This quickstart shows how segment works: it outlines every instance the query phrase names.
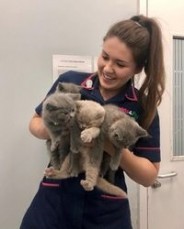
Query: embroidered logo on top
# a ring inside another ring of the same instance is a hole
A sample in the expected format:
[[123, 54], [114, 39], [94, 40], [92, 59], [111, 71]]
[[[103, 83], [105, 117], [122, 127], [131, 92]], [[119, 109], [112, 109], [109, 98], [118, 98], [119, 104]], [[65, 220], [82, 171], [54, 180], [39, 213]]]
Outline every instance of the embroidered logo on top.
[[136, 112], [134, 111], [129, 111], [128, 114], [136, 120], [138, 119], [138, 116]]
[[138, 119], [138, 114], [134, 111], [128, 110], [127, 108], [121, 107], [120, 106], [120, 110], [121, 110], [136, 120]]
[[87, 85], [85, 85], [87, 89], [88, 88], [91, 88], [93, 84], [93, 81], [90, 79], [88, 79], [85, 84]]

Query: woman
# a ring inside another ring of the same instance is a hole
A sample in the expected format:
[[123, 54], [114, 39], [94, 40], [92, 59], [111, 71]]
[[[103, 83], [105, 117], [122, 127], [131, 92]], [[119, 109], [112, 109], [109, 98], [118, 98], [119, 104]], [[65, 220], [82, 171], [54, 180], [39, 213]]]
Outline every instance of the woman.
[[[98, 60], [98, 72], [93, 74], [76, 72], [67, 72], [60, 76], [53, 85], [48, 93], [48, 95], [55, 91], [58, 82], [71, 82], [82, 85], [81, 95], [83, 99], [87, 99], [96, 101], [103, 105], [111, 103], [117, 105], [127, 113], [136, 119], [138, 123], [148, 131], [151, 137], [139, 140], [131, 151], [127, 149], [122, 149], [120, 167], [116, 173], [115, 184], [127, 192], [123, 171], [127, 173], [129, 177], [139, 184], [148, 187], [153, 183], [158, 174], [160, 159], [160, 138], [159, 119], [157, 111], [157, 107], [160, 103], [164, 89], [164, 82], [165, 76], [163, 58], [162, 38], [160, 28], [155, 20], [141, 15], [137, 15], [128, 20], [121, 21], [113, 25], [104, 37], [102, 50]], [[38, 191], [24, 217], [20, 229], [73, 229], [77, 228], [86, 229], [132, 229], [130, 212], [128, 199], [124, 199], [108, 195], [96, 188], [92, 192], [87, 192], [80, 186], [80, 181], [84, 174], [80, 174], [79, 177], [60, 180], [49, 179], [43, 178]], [[43, 139], [50, 139], [46, 130], [43, 124], [41, 116], [42, 103], [34, 109], [36, 112], [30, 122], [29, 128], [32, 134], [38, 138]], [[142, 71], [143, 69], [145, 73], [145, 78], [139, 90], [134, 87], [134, 76]], [[113, 154], [113, 148], [110, 143], [107, 143], [105, 149], [109, 154]]]

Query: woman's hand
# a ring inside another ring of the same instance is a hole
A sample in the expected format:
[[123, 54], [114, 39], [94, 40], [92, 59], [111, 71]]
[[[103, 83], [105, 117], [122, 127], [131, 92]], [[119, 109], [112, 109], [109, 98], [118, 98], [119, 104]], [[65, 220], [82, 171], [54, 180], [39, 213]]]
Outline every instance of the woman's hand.
[[40, 139], [48, 139], [50, 138], [46, 128], [44, 125], [42, 118], [42, 117], [35, 113], [30, 121], [29, 125], [29, 129], [32, 134], [36, 137]]
[[123, 149], [122, 152], [120, 165], [125, 172], [126, 172], [128, 176], [136, 182], [146, 187], [147, 187], [151, 186], [157, 177], [160, 165], [160, 163], [153, 163], [147, 159], [142, 157], [139, 157], [133, 154], [133, 152], [132, 152], [127, 149]]
[[[139, 184], [140, 184], [146, 187], [152, 185], [156, 178], [158, 174], [159, 168], [160, 163], [153, 163], [148, 160], [148, 159], [134, 155], [130, 150], [126, 149], [122, 149], [121, 156], [120, 166], [127, 174], [130, 178]], [[104, 150], [111, 155], [113, 155], [115, 151], [115, 150], [112, 144], [108, 141], [106, 141], [104, 145]]]

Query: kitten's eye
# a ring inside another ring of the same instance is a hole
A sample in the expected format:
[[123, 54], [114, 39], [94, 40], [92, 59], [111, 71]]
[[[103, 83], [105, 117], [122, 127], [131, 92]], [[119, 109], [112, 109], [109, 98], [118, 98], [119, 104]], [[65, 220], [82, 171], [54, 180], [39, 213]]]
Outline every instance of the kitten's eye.
[[58, 108], [54, 106], [48, 103], [47, 105], [46, 103], [46, 109], [49, 111], [53, 111], [57, 109]]
[[59, 122], [54, 121], [53, 120], [52, 125], [57, 126], [59, 125]]

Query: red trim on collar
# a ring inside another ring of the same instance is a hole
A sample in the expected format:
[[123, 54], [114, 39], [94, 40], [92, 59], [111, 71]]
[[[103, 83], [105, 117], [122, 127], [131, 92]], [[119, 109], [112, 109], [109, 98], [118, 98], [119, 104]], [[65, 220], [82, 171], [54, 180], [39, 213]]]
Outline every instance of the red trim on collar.
[[129, 95], [127, 92], [125, 96], [127, 96], [125, 97], [131, 101], [138, 101], [137, 95], [136, 94], [135, 89], [131, 84], [131, 92], [133, 92]]

